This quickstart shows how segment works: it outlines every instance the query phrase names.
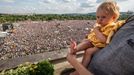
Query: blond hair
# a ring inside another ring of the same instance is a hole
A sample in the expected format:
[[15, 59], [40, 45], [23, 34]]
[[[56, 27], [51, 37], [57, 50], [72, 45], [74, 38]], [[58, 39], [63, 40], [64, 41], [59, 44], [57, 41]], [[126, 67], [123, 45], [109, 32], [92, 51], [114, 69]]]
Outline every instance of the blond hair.
[[101, 10], [105, 12], [103, 13], [105, 13], [109, 15], [115, 16], [115, 21], [119, 18], [120, 12], [119, 13], [119, 8], [116, 2], [112, 1], [107, 1], [103, 2], [97, 9], [97, 12]]

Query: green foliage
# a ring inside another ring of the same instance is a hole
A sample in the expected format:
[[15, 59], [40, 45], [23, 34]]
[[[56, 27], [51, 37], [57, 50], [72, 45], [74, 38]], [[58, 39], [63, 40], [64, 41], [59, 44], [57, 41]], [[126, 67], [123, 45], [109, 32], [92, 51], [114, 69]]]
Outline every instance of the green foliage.
[[[12, 15], [4, 14], [0, 14], [0, 23], [11, 22], [23, 21], [27, 20], [38, 21], [45, 21], [56, 20], [54, 19], [59, 20], [96, 20], [96, 18], [95, 13], [91, 14], [40, 14], [26, 15]], [[119, 19], [124, 19], [128, 18], [129, 14], [125, 14], [121, 15]]]
[[130, 16], [132, 15], [121, 15], [119, 18], [119, 20], [125, 20]]
[[59, 20], [91, 20], [95, 19], [95, 16], [94, 15], [82, 14], [75, 14], [77, 15], [73, 14], [47, 14], [43, 15], [42, 13], [42, 15], [38, 14], [37, 16], [37, 14], [29, 15], [13, 15], [1, 14], [0, 17], [0, 23], [11, 22], [23, 21], [27, 20], [38, 21], [45, 21], [56, 20], [54, 19]]
[[54, 73], [53, 65], [51, 64], [47, 61], [41, 61], [41, 62], [34, 64], [29, 62], [23, 63], [25, 64], [20, 64], [18, 67], [13, 69], [7, 70], [5, 71], [4, 69], [0, 74], [1, 75], [53, 75]]

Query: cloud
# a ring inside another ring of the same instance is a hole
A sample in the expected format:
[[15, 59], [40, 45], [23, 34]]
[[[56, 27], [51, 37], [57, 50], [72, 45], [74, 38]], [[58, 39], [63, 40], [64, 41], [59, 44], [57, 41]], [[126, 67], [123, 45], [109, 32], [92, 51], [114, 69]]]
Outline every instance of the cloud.
[[106, 1], [104, 0], [97, 0], [96, 3], [100, 3]]
[[129, 1], [122, 0], [122, 2], [119, 2], [118, 0], [117, 4], [119, 5], [120, 9], [120, 11], [126, 11], [131, 10], [129, 11], [134, 11], [134, 7], [133, 9], [134, 5], [133, 2], [134, 4], [134, 0], [127, 0]]
[[[59, 14], [66, 13], [84, 13], [95, 12], [96, 10], [96, 9], [100, 3], [101, 2], [106, 1], [104, 0], [0, 0], [0, 12], [7, 12], [12, 13], [10, 12], [14, 13], [12, 12], [17, 13], [15, 12], [20, 13], [55, 13]], [[118, 3], [121, 10], [122, 11], [134, 10], [133, 6], [134, 8], [133, 2], [134, 4], [134, 0], [115, 0], [117, 1], [117, 5]]]
[[44, 3], [50, 3], [54, 2], [54, 0], [43, 0]]
[[12, 7], [7, 5], [8, 6], [2, 6], [0, 7], [1, 13], [6, 13], [13, 12], [11, 11]]
[[85, 2], [89, 2], [96, 3], [97, 0], [88, 0]]
[[77, 0], [63, 0], [63, 2], [75, 2]]
[[[105, 1], [109, 1], [110, 0], [97, 0], [96, 3], [100, 3]], [[111, 0], [111, 1], [120, 2], [127, 1], [129, 0]]]
[[119, 2], [125, 1], [129, 1], [127, 0], [115, 0], [117, 1], [121, 1]]
[[81, 3], [80, 6], [81, 7], [86, 8], [90, 7], [94, 7], [94, 4], [85, 3]]
[[80, 7], [85, 8], [91, 8], [96, 6], [96, 1], [94, 0], [95, 1], [91, 0], [88, 0], [85, 2], [80, 3]]
[[4, 2], [13, 3], [16, 1], [14, 0], [0, 0], [0, 2]]

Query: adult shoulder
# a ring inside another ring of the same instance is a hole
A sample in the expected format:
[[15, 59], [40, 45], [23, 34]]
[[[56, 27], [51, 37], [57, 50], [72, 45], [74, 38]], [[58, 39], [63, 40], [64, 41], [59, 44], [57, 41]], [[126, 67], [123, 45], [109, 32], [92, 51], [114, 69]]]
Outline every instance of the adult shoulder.
[[95, 75], [134, 75], [134, 16], [131, 16], [126, 22], [116, 33], [113, 37], [113, 40], [112, 38], [111, 43], [104, 48], [102, 49], [94, 55], [92, 59], [90, 65], [89, 63], [88, 70], [89, 68], [91, 72], [92, 71]]

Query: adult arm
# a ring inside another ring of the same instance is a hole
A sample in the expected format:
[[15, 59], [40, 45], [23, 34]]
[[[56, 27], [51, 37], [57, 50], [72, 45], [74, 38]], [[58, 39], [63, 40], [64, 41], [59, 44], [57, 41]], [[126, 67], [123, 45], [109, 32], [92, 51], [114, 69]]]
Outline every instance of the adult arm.
[[75, 56], [75, 55], [68, 53], [67, 55], [67, 59], [72, 66], [76, 69], [79, 74], [80, 75], [93, 75], [90, 71], [85, 68], [82, 64], [78, 62]]

